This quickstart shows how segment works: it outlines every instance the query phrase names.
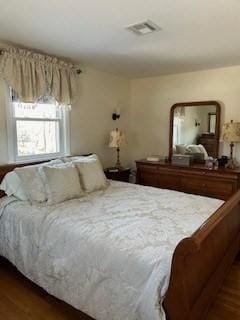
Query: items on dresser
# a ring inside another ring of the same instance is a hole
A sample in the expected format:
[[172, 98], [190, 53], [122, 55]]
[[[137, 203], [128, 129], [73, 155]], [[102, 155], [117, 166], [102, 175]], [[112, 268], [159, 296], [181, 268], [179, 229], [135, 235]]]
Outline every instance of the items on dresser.
[[227, 165], [228, 161], [228, 157], [227, 156], [223, 156], [220, 158], [218, 158], [218, 166], [221, 167], [225, 167]]
[[216, 167], [212, 168], [211, 170], [206, 168], [204, 164], [194, 164], [187, 167], [178, 166], [168, 163], [161, 162], [153, 163], [146, 160], [136, 161], [137, 169], [137, 183], [150, 186], [169, 189], [216, 198], [226, 200], [240, 188], [240, 169], [235, 169], [235, 170]]
[[190, 155], [173, 154], [172, 159], [172, 164], [177, 165], [186, 166], [190, 166], [191, 162], [192, 164], [193, 157]]
[[149, 156], [148, 155], [147, 160], [152, 162], [156, 162], [160, 161], [161, 157], [160, 159], [160, 156], [158, 156], [152, 155], [154, 156]]

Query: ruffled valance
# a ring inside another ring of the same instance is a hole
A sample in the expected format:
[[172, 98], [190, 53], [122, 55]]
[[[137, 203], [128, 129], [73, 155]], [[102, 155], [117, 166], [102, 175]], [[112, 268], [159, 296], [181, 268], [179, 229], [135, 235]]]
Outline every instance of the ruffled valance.
[[0, 70], [3, 77], [11, 88], [17, 93], [22, 102], [29, 103], [33, 103], [45, 96], [52, 96], [60, 104], [67, 105], [71, 105], [73, 101], [76, 88], [77, 69], [75, 65], [58, 58], [38, 53], [28, 50], [11, 46], [3, 50], [0, 59]]

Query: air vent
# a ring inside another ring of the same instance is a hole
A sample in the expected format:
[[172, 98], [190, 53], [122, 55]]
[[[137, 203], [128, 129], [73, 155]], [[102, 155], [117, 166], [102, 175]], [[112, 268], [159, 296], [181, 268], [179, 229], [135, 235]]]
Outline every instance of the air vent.
[[126, 29], [133, 32], [138, 35], [144, 35], [155, 32], [161, 30], [161, 28], [156, 24], [149, 20], [146, 21], [141, 23], [139, 23], [127, 26]]

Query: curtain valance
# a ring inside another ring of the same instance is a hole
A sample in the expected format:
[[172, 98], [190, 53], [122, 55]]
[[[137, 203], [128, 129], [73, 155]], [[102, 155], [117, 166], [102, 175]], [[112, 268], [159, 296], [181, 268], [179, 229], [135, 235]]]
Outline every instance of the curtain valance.
[[4, 79], [5, 79], [9, 86], [13, 88], [23, 103], [24, 102], [33, 103], [35, 102], [44, 96], [52, 96], [60, 104], [68, 105], [72, 104], [76, 88], [77, 67], [73, 64], [59, 58], [37, 53], [29, 50], [13, 47], [8, 47], [2, 51], [0, 58], [0, 70]]

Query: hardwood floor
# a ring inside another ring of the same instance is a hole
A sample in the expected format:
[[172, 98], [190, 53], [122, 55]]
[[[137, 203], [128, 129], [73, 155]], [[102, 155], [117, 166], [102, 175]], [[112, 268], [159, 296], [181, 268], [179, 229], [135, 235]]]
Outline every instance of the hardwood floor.
[[225, 280], [222, 288], [218, 295], [218, 296], [210, 311], [209, 315], [206, 320], [240, 320], [240, 260], [239, 258], [233, 265], [229, 274]]
[[[66, 304], [52, 297], [29, 281], [25, 278], [11, 266], [0, 260], [0, 320], [92, 320], [90, 318]], [[222, 288], [206, 320], [240, 320], [240, 260], [237, 260], [232, 267], [231, 271], [226, 279]]]
[[0, 320], [92, 320], [90, 318], [66, 304], [49, 295], [43, 290], [38, 287], [24, 277], [11, 266], [0, 260]]

